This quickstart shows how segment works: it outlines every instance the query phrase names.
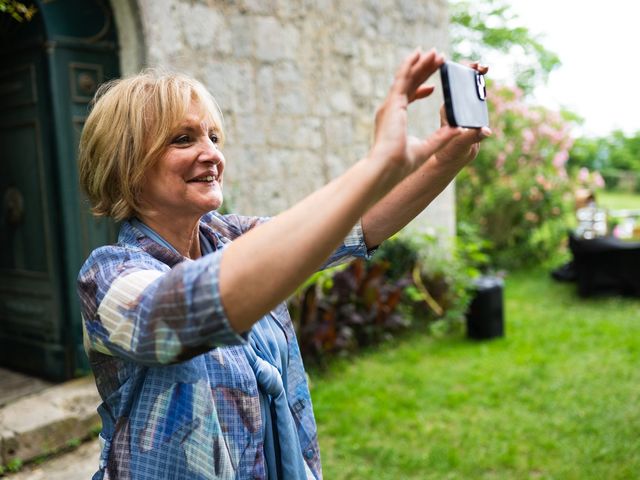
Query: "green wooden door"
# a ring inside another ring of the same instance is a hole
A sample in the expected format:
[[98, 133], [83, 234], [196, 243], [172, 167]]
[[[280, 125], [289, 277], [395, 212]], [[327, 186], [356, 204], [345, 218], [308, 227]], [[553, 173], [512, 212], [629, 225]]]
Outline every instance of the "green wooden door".
[[100, 83], [118, 75], [115, 35], [111, 14], [104, 2], [97, 0], [62, 0], [38, 3], [38, 12], [32, 22], [9, 32], [2, 32], [4, 49], [0, 55], [0, 199], [3, 203], [0, 215], [0, 364], [54, 379], [68, 378], [86, 369], [86, 359], [82, 349], [82, 332], [75, 282], [79, 267], [94, 247], [114, 241], [115, 229], [111, 222], [93, 220], [78, 186], [76, 156], [78, 140], [93, 94]]

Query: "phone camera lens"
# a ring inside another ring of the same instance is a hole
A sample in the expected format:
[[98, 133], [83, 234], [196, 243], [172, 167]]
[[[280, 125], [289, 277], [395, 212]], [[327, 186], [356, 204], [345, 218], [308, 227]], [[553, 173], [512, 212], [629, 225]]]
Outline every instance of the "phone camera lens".
[[476, 82], [477, 92], [480, 99], [481, 100], [485, 100], [486, 98], [486, 85], [485, 80], [483, 75], [479, 73], [476, 73]]

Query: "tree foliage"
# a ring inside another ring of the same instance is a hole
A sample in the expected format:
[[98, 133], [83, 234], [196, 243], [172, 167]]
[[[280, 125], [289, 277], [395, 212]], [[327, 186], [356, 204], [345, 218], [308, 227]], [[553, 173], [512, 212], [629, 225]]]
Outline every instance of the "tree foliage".
[[483, 2], [474, 2], [466, 0], [452, 2], [450, 7], [451, 39], [454, 60], [471, 59], [485, 59], [489, 53], [507, 54], [512, 61], [514, 83], [525, 93], [531, 92], [536, 85], [546, 80], [550, 72], [561, 65], [558, 55], [546, 48], [537, 37], [527, 27], [520, 25], [518, 17], [504, 0], [487, 0]]
[[608, 136], [591, 138], [587, 137], [578, 139], [570, 152], [570, 167], [586, 167], [590, 169], [599, 170], [614, 169], [640, 172], [640, 131], [634, 134], [628, 135], [620, 130], [615, 130]]
[[621, 130], [614, 130], [610, 135], [592, 138], [588, 137], [577, 139], [570, 153], [569, 168], [575, 171], [584, 171], [584, 169], [602, 172], [607, 188], [640, 191], [640, 131], [633, 134], [627, 135]]
[[14, 0], [0, 0], [0, 13], [8, 15], [16, 21], [19, 22], [30, 21], [37, 11], [36, 7], [31, 3], [28, 7], [25, 3]]

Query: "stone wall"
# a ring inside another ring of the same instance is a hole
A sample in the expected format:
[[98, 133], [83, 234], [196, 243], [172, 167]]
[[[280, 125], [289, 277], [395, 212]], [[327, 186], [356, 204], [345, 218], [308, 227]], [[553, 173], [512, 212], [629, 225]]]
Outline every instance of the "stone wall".
[[[144, 64], [182, 70], [203, 81], [217, 99], [225, 118], [227, 141], [224, 150], [227, 161], [225, 191], [228, 210], [246, 214], [273, 214], [286, 208], [339, 174], [368, 152], [371, 139], [374, 112], [387, 90], [397, 65], [415, 46], [434, 47], [446, 52], [448, 45], [446, 0], [112, 0], [119, 29], [127, 28], [125, 9], [138, 14], [143, 38], [135, 43], [137, 49], [143, 44]], [[452, 233], [454, 226], [453, 190], [450, 186], [422, 217], [422, 223]], [[425, 135], [437, 127], [437, 113], [441, 99], [439, 94], [411, 109], [412, 133]], [[128, 49], [126, 36], [136, 36], [120, 31], [123, 52]], [[124, 70], [132, 69], [132, 54], [128, 53], [130, 66], [123, 63]]]

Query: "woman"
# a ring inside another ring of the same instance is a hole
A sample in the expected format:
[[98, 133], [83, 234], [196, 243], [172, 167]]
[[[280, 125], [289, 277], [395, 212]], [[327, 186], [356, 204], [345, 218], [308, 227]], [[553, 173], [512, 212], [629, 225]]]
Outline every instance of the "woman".
[[478, 142], [491, 131], [461, 130], [444, 125], [426, 140], [406, 137], [408, 103], [429, 96], [434, 88], [422, 85], [445, 61], [437, 52], [415, 50], [399, 68], [387, 98], [376, 114], [374, 143], [370, 153], [341, 176], [273, 219], [220, 215], [225, 159], [221, 149], [224, 136], [220, 117], [214, 101], [201, 84], [184, 76], [147, 73], [106, 85], [99, 92], [82, 134], [80, 149], [80, 178], [96, 213], [123, 221], [117, 244], [95, 249], [80, 272], [78, 289], [82, 306], [85, 345], [103, 402], [98, 409], [103, 421], [100, 469], [93, 478], [142, 479], [176, 478], [201, 479], [220, 478], [321, 479], [319, 452], [309, 392], [293, 329], [283, 300], [316, 269], [360, 256], [367, 257], [373, 248], [401, 228], [428, 205], [477, 152]]

